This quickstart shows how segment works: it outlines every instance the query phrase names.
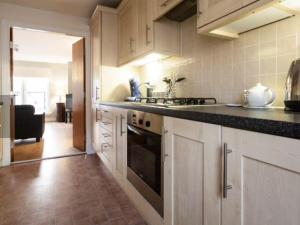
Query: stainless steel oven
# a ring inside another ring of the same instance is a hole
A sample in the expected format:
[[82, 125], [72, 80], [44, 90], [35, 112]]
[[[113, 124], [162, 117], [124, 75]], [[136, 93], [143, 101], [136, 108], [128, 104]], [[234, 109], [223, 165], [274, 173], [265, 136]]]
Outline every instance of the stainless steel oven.
[[137, 111], [129, 111], [128, 116], [127, 159], [127, 178], [132, 184], [136, 188], [161, 216], [163, 216], [163, 172], [162, 149], [162, 126], [163, 120], [162, 116], [154, 114]]

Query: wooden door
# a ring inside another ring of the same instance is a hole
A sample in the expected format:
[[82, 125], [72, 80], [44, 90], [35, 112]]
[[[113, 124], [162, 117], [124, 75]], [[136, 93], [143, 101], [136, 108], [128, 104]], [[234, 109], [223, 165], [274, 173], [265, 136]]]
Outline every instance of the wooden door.
[[85, 124], [85, 39], [82, 39], [72, 45], [72, 61], [73, 91], [73, 146], [81, 151], [85, 151], [85, 135], [86, 137], [85, 129], [86, 131]]
[[225, 16], [234, 12], [239, 9], [243, 8], [243, 1], [239, 0], [217, 0], [219, 1], [213, 0], [198, 0], [199, 15], [198, 18], [198, 28], [201, 28], [208, 25], [213, 22], [214, 22], [219, 19], [221, 19]]
[[137, 7], [136, 0], [129, 0], [119, 14], [119, 64], [122, 64], [127, 62], [131, 60], [135, 56], [137, 48], [137, 29], [138, 25], [137, 12]]
[[300, 147], [300, 140], [286, 138], [228, 128], [222, 128], [222, 135], [223, 143], [228, 145], [228, 149], [233, 151], [227, 155], [228, 159], [227, 167], [228, 171], [227, 177], [228, 185], [232, 185], [232, 189], [228, 191], [228, 197], [222, 200], [222, 225], [298, 225], [300, 220]]
[[95, 103], [100, 100], [101, 96], [101, 47], [102, 49], [101, 40], [102, 33], [101, 24], [101, 18], [102, 20], [101, 14], [102, 16], [101, 11], [98, 10], [93, 16], [91, 20], [91, 41], [92, 61], [92, 97], [93, 103]]
[[154, 36], [153, 27], [153, 0], [139, 0], [137, 1], [138, 21], [138, 42], [137, 53], [138, 55], [142, 55], [152, 50], [153, 50], [153, 34]]
[[165, 132], [164, 151], [165, 156], [164, 167], [164, 225], [221, 225], [221, 213], [220, 215], [221, 204], [221, 130], [220, 126], [172, 118], [165, 118], [164, 123]]

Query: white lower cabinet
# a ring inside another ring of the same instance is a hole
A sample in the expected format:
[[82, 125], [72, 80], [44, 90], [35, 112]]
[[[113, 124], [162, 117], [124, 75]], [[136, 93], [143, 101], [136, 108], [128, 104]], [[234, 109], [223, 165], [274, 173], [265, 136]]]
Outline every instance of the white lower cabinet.
[[[228, 185], [232, 185], [232, 189], [227, 191], [227, 198], [223, 198], [222, 203], [222, 225], [300, 225], [300, 141], [293, 139], [234, 129], [223, 127], [222, 132], [223, 143], [229, 150], [227, 156], [227, 181]], [[223, 151], [227, 150], [223, 148]]]
[[220, 225], [221, 223], [221, 175], [221, 168], [222, 164], [221, 157], [221, 126], [185, 120], [165, 117], [164, 122], [165, 135], [164, 148], [165, 161], [164, 162], [164, 225]]

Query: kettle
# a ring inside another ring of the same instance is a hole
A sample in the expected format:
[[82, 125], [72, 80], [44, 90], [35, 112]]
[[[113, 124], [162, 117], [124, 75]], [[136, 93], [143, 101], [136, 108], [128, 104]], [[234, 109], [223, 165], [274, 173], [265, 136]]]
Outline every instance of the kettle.
[[286, 107], [285, 110], [294, 111], [300, 111], [300, 59], [296, 59], [298, 60], [293, 61], [290, 67], [288, 75], [286, 81], [286, 87], [285, 100], [284, 102]]
[[247, 107], [254, 107], [252, 108], [259, 107], [265, 107], [270, 105], [275, 101], [276, 95], [274, 91], [269, 88], [264, 86], [260, 83], [259, 82], [256, 86], [244, 91], [245, 105]]

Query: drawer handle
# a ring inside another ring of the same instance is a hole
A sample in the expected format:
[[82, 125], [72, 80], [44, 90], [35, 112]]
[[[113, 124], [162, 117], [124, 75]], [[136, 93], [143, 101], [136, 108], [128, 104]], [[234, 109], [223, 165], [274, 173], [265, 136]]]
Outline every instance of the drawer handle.
[[111, 125], [113, 123], [109, 122], [102, 122], [103, 124], [107, 126], [107, 125]]
[[228, 175], [228, 154], [232, 153], [232, 150], [228, 149], [228, 144], [226, 143], [224, 143], [223, 161], [223, 167], [224, 165], [223, 172], [223, 198], [226, 199], [227, 197], [227, 191], [231, 189], [232, 189], [232, 185], [228, 185], [227, 177]]
[[103, 154], [104, 150], [105, 149], [113, 147], [109, 144], [107, 143], [102, 143], [101, 146], [101, 151]]
[[108, 138], [106, 137], [111, 137], [111, 135], [107, 133], [102, 133], [103, 137]]

